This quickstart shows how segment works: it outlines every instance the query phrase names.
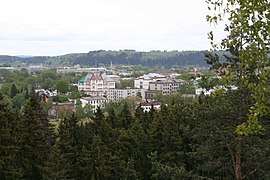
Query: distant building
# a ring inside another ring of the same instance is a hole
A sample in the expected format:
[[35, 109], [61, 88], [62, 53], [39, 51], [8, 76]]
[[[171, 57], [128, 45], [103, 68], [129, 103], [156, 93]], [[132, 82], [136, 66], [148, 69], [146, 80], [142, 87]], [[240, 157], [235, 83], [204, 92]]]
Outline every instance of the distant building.
[[121, 100], [126, 98], [129, 97], [136, 97], [139, 93], [143, 100], [145, 99], [145, 90], [143, 89], [108, 89], [106, 92], [106, 96], [108, 101], [117, 102], [121, 101]]
[[149, 83], [149, 90], [152, 91], [158, 91], [162, 93], [164, 95], [170, 95], [174, 93], [177, 93], [179, 91], [181, 84], [185, 83], [185, 81], [181, 80], [171, 80], [165, 79], [167, 80], [159, 80], [152, 82]]
[[151, 74], [144, 75], [139, 77], [134, 80], [134, 87], [136, 88], [143, 89], [147, 89], [145, 90], [149, 89], [149, 84], [150, 82], [154, 82], [160, 80], [166, 80], [166, 76], [155, 73], [149, 73]]
[[20, 70], [22, 68], [12, 67], [0, 67], [0, 70], [7, 70], [13, 72], [17, 70]]
[[156, 99], [156, 92], [158, 91], [152, 91], [154, 90], [150, 91], [152, 90], [146, 90], [145, 93], [145, 98], [148, 102], [148, 100], [152, 100]]
[[93, 112], [97, 112], [96, 111], [98, 107], [103, 108], [105, 108], [107, 100], [106, 99], [106, 98], [98, 96], [94, 97], [84, 97], [80, 99], [81, 103], [82, 103], [82, 107], [84, 107], [89, 104], [90, 105], [93, 107]]
[[95, 72], [89, 73], [78, 82], [78, 90], [81, 91], [85, 92], [86, 94], [96, 96], [100, 96], [104, 94], [104, 90], [109, 89], [115, 89], [115, 80], [111, 79], [106, 73], [106, 71], [103, 71], [99, 69], [101, 68], [97, 68]]
[[46, 89], [35, 89], [35, 93], [40, 95], [43, 94], [44, 94], [49, 97], [56, 96], [58, 96], [60, 94], [56, 91], [58, 90], [53, 90], [49, 89], [45, 90]]
[[[195, 90], [195, 94], [198, 95], [202, 94], [207, 95], [211, 95], [211, 93], [216, 92], [214, 91], [222, 89], [226, 91], [229, 89], [227, 88], [226, 88], [223, 86], [216, 86], [208, 90], [204, 88], [196, 88]], [[230, 86], [229, 88], [232, 90], [236, 90], [239, 89], [235, 86]]]
[[33, 66], [35, 65], [31, 66], [30, 66], [26, 68], [29, 74], [36, 72], [38, 72], [43, 71], [48, 69], [48, 67], [45, 67], [42, 65]]
[[85, 72], [92, 73], [98, 70], [99, 71], [106, 71], [106, 68], [99, 67], [97, 68], [82, 68], [78, 66], [73, 66], [75, 67], [57, 67], [57, 73], [70, 73], [72, 72], [81, 73]]
[[141, 102], [140, 106], [143, 110], [145, 112], [149, 112], [151, 109], [152, 108], [156, 109], [154, 110], [159, 110], [161, 107], [162, 103], [160, 102]]

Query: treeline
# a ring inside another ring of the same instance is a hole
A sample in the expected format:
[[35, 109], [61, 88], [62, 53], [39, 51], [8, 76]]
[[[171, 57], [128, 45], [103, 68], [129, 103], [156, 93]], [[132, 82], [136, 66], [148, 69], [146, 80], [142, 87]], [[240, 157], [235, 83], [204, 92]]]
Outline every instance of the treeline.
[[59, 56], [47, 57], [49, 56], [26, 57], [22, 58], [13, 56], [0, 56], [0, 65], [14, 64], [18, 64], [23, 63], [27, 65], [34, 64], [41, 64], [50, 66], [59, 65], [74, 65], [78, 64], [86, 66], [95, 66], [97, 62], [104, 65], [110, 65], [111, 63], [119, 65], [141, 65], [149, 67], [154, 67], [161, 66], [165, 67], [180, 66], [206, 66], [204, 59], [204, 51], [184, 51], [180, 52], [176, 51], [161, 51], [139, 52], [130, 50], [114, 51], [110, 51], [101, 50], [97, 51], [91, 51], [87, 53], [70, 54]]
[[69, 117], [62, 120], [59, 126], [52, 126], [41, 107], [38, 98], [32, 95], [20, 111], [15, 110], [4, 96], [0, 94], [0, 179], [134, 179], [235, 179], [237, 169], [241, 167], [242, 177], [246, 179], [270, 179], [270, 145], [269, 116], [260, 118], [264, 131], [258, 135], [242, 136], [239, 142], [239, 137], [235, 131], [237, 126], [243, 123], [248, 117], [248, 111], [253, 102], [249, 92], [246, 88], [228, 92], [221, 91], [211, 96], [201, 96], [197, 99], [186, 99], [179, 96], [173, 96], [168, 104], [162, 106], [160, 110], [151, 109], [150, 112], [143, 112], [141, 108], [137, 108], [135, 112], [131, 111], [128, 105], [124, 104], [122, 109], [118, 111], [112, 106], [105, 112], [99, 109], [93, 116], [88, 117], [88, 121], [82, 121], [76, 112]]

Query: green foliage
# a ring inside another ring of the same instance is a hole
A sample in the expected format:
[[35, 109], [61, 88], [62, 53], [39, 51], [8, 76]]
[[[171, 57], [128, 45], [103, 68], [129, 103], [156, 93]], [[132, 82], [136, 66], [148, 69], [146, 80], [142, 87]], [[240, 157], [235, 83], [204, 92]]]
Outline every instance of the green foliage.
[[66, 93], [70, 90], [69, 89], [68, 83], [62, 80], [60, 81], [58, 81], [55, 86], [55, 88], [58, 92], [62, 93]]
[[22, 170], [20, 166], [18, 164], [19, 159], [18, 158], [18, 135], [15, 131], [16, 127], [17, 129], [16, 123], [17, 117], [16, 115], [11, 108], [11, 106], [5, 97], [0, 93], [0, 177], [3, 179], [17, 179], [21, 178], [22, 174]]
[[52, 136], [49, 124], [45, 114], [43, 113], [39, 103], [36, 97], [31, 97], [30, 99], [24, 107], [23, 113], [21, 117], [20, 125], [19, 130], [20, 135], [19, 138], [20, 150], [19, 150], [21, 166], [23, 170], [23, 174], [22, 178], [29, 179], [43, 179], [44, 176], [46, 176], [45, 170], [47, 158], [50, 154], [50, 149], [52, 141]]
[[122, 89], [129, 88], [134, 88], [134, 79], [127, 79], [125, 80], [120, 80], [120, 82], [116, 84], [116, 88]]
[[212, 31], [209, 34], [209, 38], [214, 49], [229, 50], [232, 56], [228, 58], [228, 63], [223, 65], [227, 70], [225, 77], [228, 83], [237, 82], [239, 86], [244, 86], [254, 91], [253, 96], [255, 100], [254, 105], [250, 108], [248, 120], [238, 127], [237, 132], [246, 135], [256, 133], [261, 130], [261, 126], [258, 120], [259, 117], [270, 112], [269, 99], [268, 97], [270, 92], [269, 81], [268, 81], [270, 72], [269, 69], [269, 56], [270, 50], [269, 46], [270, 42], [270, 25], [269, 14], [270, 4], [268, 0], [248, 0], [244, 1], [240, 0], [216, 1], [209, 0], [205, 1], [209, 4], [209, 10], [214, 11], [213, 15], [208, 15], [207, 20], [211, 23], [217, 23], [225, 18], [228, 18], [228, 24], [225, 25], [225, 31], [228, 32], [228, 36], [223, 39], [220, 44], [214, 43], [215, 39]]

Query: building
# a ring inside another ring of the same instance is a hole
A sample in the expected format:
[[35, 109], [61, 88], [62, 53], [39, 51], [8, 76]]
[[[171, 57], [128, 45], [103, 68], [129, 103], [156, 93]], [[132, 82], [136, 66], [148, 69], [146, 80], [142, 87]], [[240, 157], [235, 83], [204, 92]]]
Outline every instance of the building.
[[139, 77], [134, 80], [134, 87], [140, 89], [147, 89], [145, 90], [149, 89], [149, 84], [150, 82], [154, 82], [160, 80], [166, 80], [166, 76], [155, 73], [150, 73], [146, 75], [144, 75]]
[[37, 72], [43, 71], [48, 69], [48, 67], [44, 67], [43, 65], [34, 65], [30, 66], [26, 68], [29, 74]]
[[95, 68], [97, 69], [93, 72], [89, 73], [78, 82], [78, 90], [81, 91], [82, 91], [89, 95], [96, 96], [100, 96], [104, 95], [104, 90], [109, 89], [115, 89], [115, 84], [116, 84], [115, 80], [111, 79], [106, 73], [107, 72], [102, 70], [99, 68]]
[[103, 108], [105, 108], [106, 104], [107, 101], [105, 97], [95, 96], [97, 97], [84, 97], [80, 99], [81, 103], [82, 103], [82, 107], [84, 107], [89, 104], [90, 105], [93, 107], [93, 112], [97, 112], [96, 111], [98, 107]]
[[143, 110], [145, 112], [149, 112], [151, 109], [152, 108], [156, 109], [154, 110], [159, 110], [161, 107], [162, 103], [160, 102], [142, 102], [141, 101], [140, 106]]
[[238, 89], [237, 87], [233, 85], [234, 86], [230, 86], [227, 88], [223, 86], [216, 86], [212, 88], [211, 88], [208, 90], [204, 88], [196, 88], [195, 90], [195, 94], [198, 95], [204, 94], [205, 95], [210, 95], [216, 91], [217, 90], [223, 90], [227, 91], [228, 89], [232, 90], [236, 90]]
[[185, 83], [185, 81], [181, 80], [175, 80], [168, 79], [164, 80], [159, 80], [152, 82], [149, 83], [149, 90], [152, 91], [158, 91], [162, 93], [164, 95], [170, 95], [174, 93], [177, 93], [179, 91], [181, 84]]
[[76, 66], [70, 67], [57, 67], [57, 68], [56, 72], [59, 73], [70, 73], [74, 72], [77, 73], [81, 73], [85, 72], [92, 73], [98, 70], [99, 71], [106, 71], [106, 68], [99, 67], [97, 68], [82, 68], [77, 65]]
[[35, 93], [39, 95], [44, 94], [49, 97], [57, 96], [60, 94], [56, 91], [58, 90], [46, 89], [47, 90], [43, 89], [35, 89]]
[[117, 102], [121, 101], [121, 100], [126, 98], [129, 97], [133, 97], [140, 96], [142, 99], [143, 101], [145, 98], [145, 91], [147, 90], [141, 89], [108, 89], [106, 92], [106, 96], [108, 101]]
[[152, 101], [150, 100], [155, 100], [156, 98], [156, 92], [158, 91], [154, 91], [146, 90], [145, 93], [145, 100], [150, 101], [148, 100]]

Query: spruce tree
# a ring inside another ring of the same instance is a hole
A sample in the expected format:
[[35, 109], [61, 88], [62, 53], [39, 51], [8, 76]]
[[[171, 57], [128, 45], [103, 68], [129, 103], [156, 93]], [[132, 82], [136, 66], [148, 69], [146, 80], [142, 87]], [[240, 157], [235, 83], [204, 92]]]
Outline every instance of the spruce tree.
[[12, 125], [15, 125], [14, 121], [16, 121], [17, 115], [17, 114], [12, 111], [10, 106], [2, 94], [0, 92], [0, 179], [17, 179], [21, 178], [22, 174], [21, 169], [17, 162], [18, 160], [18, 151], [17, 134], [15, 130], [17, 128]]
[[121, 110], [120, 114], [120, 118], [121, 128], [125, 129], [126, 130], [131, 127], [132, 123], [133, 123], [133, 119], [131, 114], [130, 109], [126, 101], [125, 103], [122, 110]]
[[78, 162], [79, 164], [78, 158], [81, 151], [83, 147], [82, 143], [80, 139], [80, 133], [82, 132], [79, 126], [77, 117], [73, 114], [70, 118], [67, 118], [60, 124], [59, 129], [57, 144], [60, 151], [60, 154], [63, 158], [66, 163], [64, 164], [63, 165], [63, 169], [66, 169], [66, 174], [68, 179], [72, 179], [76, 178], [79, 174], [79, 171], [80, 167], [78, 167]]
[[52, 141], [52, 137], [49, 125], [48, 120], [43, 112], [37, 97], [32, 96], [29, 100], [25, 105], [20, 120], [20, 125], [19, 129], [20, 137], [20, 162], [23, 169], [23, 174], [22, 178], [27, 179], [43, 179], [44, 176], [46, 176], [46, 166], [47, 158], [50, 153]]
[[15, 95], [16, 97], [16, 95], [18, 92], [18, 91], [15, 84], [12, 84], [11, 89], [10, 96], [12, 99]]

